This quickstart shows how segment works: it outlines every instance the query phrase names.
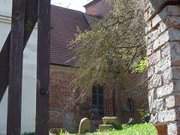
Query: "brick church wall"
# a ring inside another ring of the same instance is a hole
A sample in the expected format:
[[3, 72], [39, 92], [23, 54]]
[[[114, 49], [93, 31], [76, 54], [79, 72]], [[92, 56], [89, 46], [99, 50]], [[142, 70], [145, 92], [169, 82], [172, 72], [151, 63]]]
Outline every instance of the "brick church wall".
[[113, 116], [114, 112], [112, 111], [114, 111], [113, 106], [113, 89], [111, 88], [114, 88], [110, 85], [106, 85], [104, 88], [104, 115], [107, 116]]
[[78, 114], [78, 110], [75, 106], [73, 101], [74, 101], [75, 94], [76, 94], [74, 90], [74, 93], [71, 86], [71, 82], [73, 79], [73, 73], [74, 69], [70, 67], [66, 67], [55, 65], [51, 65], [50, 68], [50, 98], [49, 102], [50, 106], [50, 127], [62, 127], [66, 128], [71, 131], [74, 131], [77, 125], [76, 124], [76, 119], [78, 119], [78, 117], [76, 113], [73, 112], [77, 112]]
[[[81, 118], [86, 117], [91, 118], [91, 114], [92, 96], [92, 91], [88, 91], [76, 90], [75, 92], [71, 86], [71, 83], [75, 76], [74, 73], [76, 72], [76, 68], [69, 67], [65, 67], [58, 65], [51, 65], [50, 68], [50, 101], [49, 99], [50, 109], [49, 113], [50, 117], [50, 121], [49, 122], [50, 128], [56, 127], [65, 128], [69, 131], [77, 131], [78, 125], [80, 121]], [[113, 107], [112, 92], [112, 88], [110, 87], [105, 87], [104, 90], [104, 112], [106, 116], [112, 116], [113, 114]]]
[[140, 122], [142, 120], [143, 116], [142, 114], [146, 112], [148, 112], [149, 108], [148, 107], [148, 101], [147, 94], [148, 96], [147, 84], [147, 80], [146, 82], [147, 77], [147, 73], [143, 73], [145, 74], [130, 74], [128, 78], [130, 79], [130, 80], [127, 87], [126, 85], [126, 89], [121, 88], [119, 93], [119, 97], [118, 98], [120, 107], [118, 112], [119, 112], [118, 116], [119, 116], [122, 122], [128, 122], [130, 118], [133, 118], [136, 122]]

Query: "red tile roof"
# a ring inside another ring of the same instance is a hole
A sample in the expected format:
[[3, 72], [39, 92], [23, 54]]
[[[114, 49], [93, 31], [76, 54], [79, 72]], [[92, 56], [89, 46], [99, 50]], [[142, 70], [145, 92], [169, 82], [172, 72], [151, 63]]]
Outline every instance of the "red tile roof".
[[55, 6], [52, 6], [51, 9], [51, 28], [52, 26], [51, 33], [51, 40], [50, 59], [50, 63], [53, 64], [57, 64], [69, 66], [74, 66], [75, 62], [75, 59], [73, 59], [73, 54], [72, 50], [69, 49], [69, 42], [73, 40], [77, 31], [77, 27], [79, 27], [82, 32], [90, 27], [87, 20], [82, 12], [76, 11], [69, 9], [64, 8]]

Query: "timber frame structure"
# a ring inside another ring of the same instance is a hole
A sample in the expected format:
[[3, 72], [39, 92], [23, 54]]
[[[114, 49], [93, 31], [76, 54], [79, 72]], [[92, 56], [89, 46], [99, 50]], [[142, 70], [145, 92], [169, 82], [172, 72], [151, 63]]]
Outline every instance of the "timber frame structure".
[[0, 103], [8, 86], [8, 108], [7, 131], [7, 135], [21, 135], [21, 107], [22, 85], [23, 55], [23, 51], [25, 48], [28, 40], [35, 26], [36, 22], [38, 23], [38, 45], [37, 54], [38, 52], [37, 59], [37, 86], [36, 117], [36, 135], [48, 135], [48, 109], [49, 94], [48, 90], [49, 80], [49, 61], [50, 39], [50, 0], [13, 0], [12, 17], [12, 23], [11, 30], [6, 40], [0, 53], [0, 75], [2, 78], [0, 81]]

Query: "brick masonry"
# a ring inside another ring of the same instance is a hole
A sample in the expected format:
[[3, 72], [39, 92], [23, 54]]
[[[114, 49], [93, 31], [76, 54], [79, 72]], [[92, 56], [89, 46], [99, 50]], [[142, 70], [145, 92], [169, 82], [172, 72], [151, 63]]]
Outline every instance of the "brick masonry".
[[[56, 65], [51, 65], [50, 68], [50, 98], [49, 102], [50, 106], [49, 115], [49, 122], [50, 128], [58, 127], [59, 128], [65, 128], [69, 131], [73, 131], [71, 132], [77, 131], [78, 126], [81, 118], [86, 117], [91, 118], [91, 113], [90, 113], [92, 101], [92, 91], [74, 90], [71, 84], [72, 81], [75, 76], [76, 68], [64, 66]], [[111, 87], [106, 86], [104, 90], [104, 112], [106, 116], [113, 115], [113, 104], [112, 91]]]
[[77, 118], [76, 114], [72, 113], [77, 111], [77, 109], [71, 100], [73, 100], [74, 96], [75, 96], [69, 84], [70, 84], [70, 82], [73, 78], [73, 69], [67, 67], [67, 68], [59, 66], [51, 65], [50, 68], [50, 98], [49, 102], [50, 106], [50, 113], [49, 111], [50, 119], [50, 124], [49, 122], [50, 127], [58, 127], [71, 128], [68, 130], [73, 131], [75, 127], [75, 118]]
[[146, 31], [147, 53], [150, 67], [148, 73], [149, 81], [148, 85], [149, 93], [149, 106], [151, 114], [151, 121], [155, 123], [166, 123], [168, 127], [168, 135], [180, 135], [180, 130], [179, 132], [180, 124], [180, 66], [180, 8], [178, 4], [179, 2], [175, 0], [157, 0], [159, 1], [151, 0], [145, 0], [145, 15], [144, 15], [146, 22]]

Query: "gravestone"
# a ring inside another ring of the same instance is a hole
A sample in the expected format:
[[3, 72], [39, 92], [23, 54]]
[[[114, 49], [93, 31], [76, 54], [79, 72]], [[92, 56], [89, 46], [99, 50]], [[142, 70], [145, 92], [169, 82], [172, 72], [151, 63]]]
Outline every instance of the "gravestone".
[[79, 126], [79, 131], [78, 132], [79, 134], [83, 134], [87, 132], [90, 132], [91, 130], [91, 122], [88, 118], [85, 118], [81, 119]]

